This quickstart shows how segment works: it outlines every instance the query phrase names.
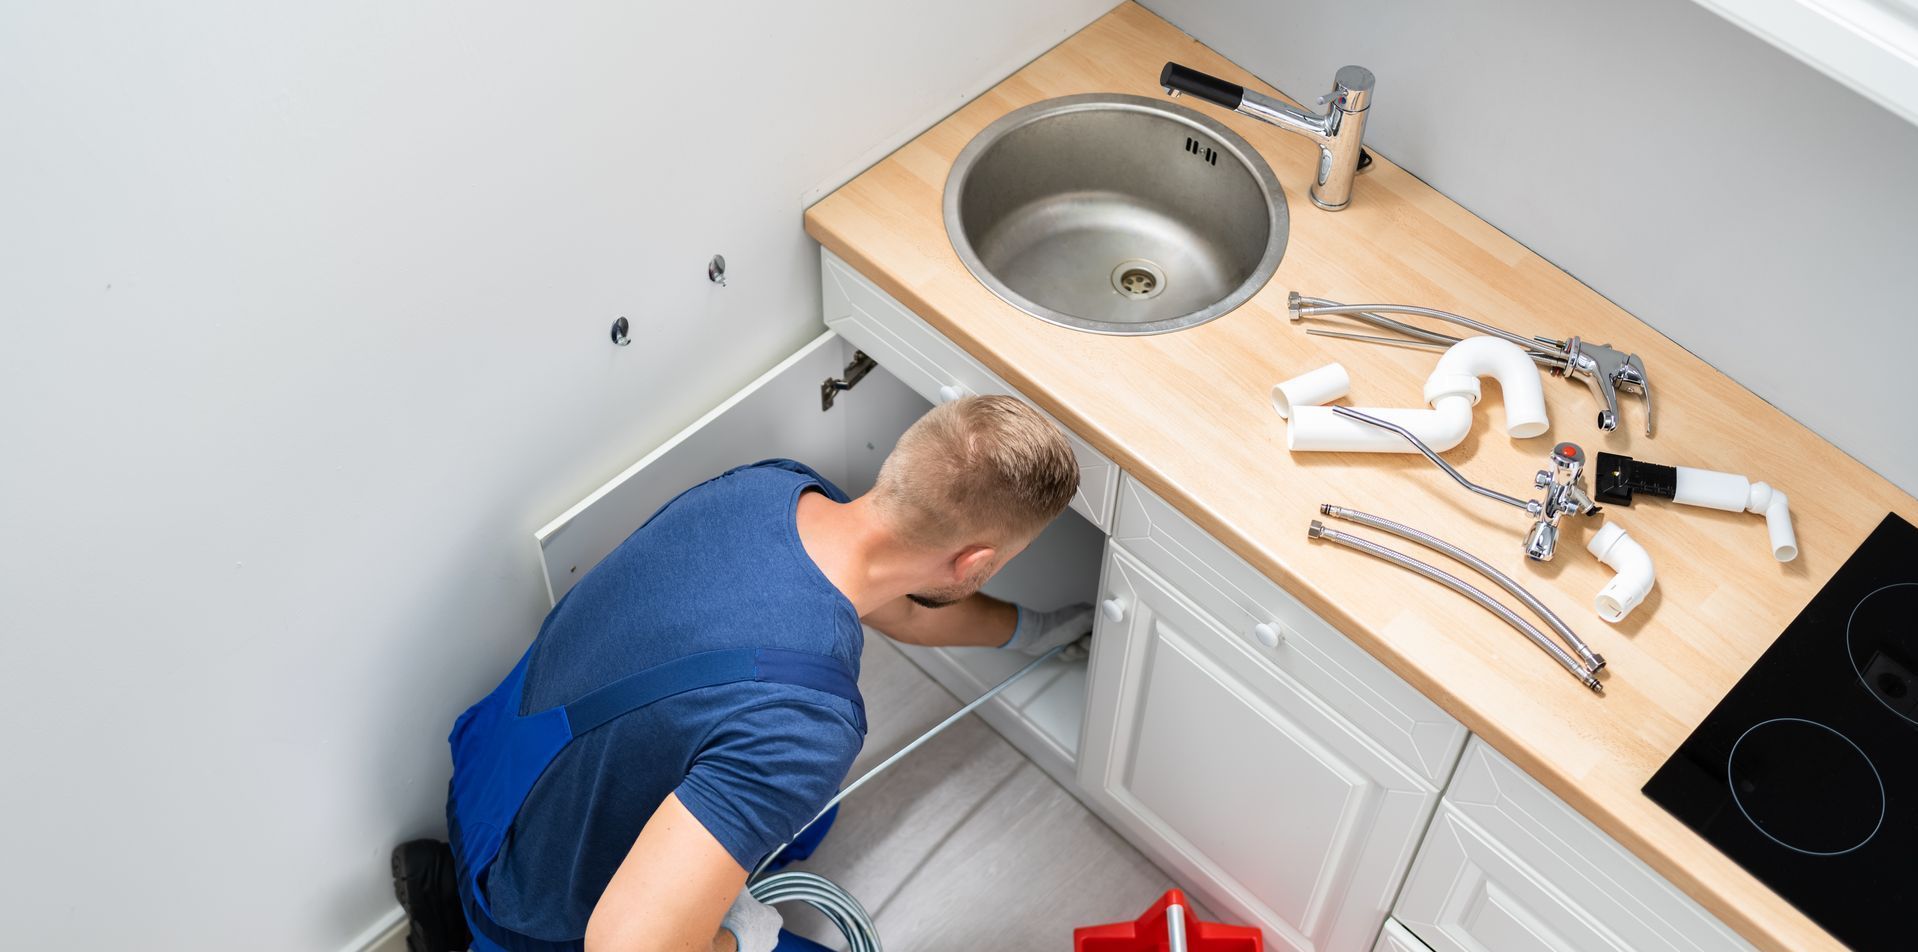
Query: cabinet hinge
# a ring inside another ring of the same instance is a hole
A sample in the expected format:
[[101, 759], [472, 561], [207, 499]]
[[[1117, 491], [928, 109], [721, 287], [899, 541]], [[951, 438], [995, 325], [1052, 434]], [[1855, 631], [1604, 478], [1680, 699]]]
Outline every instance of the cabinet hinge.
[[846, 365], [843, 378], [827, 378], [821, 385], [821, 406], [822, 412], [831, 410], [838, 392], [851, 390], [873, 369], [877, 366], [876, 362], [862, 351], [855, 351], [851, 361]]

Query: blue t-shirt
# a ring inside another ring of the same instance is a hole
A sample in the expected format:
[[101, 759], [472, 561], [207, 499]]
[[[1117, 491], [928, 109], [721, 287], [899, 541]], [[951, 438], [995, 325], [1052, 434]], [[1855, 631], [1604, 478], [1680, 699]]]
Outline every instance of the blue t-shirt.
[[[739, 682], [683, 693], [641, 708], [575, 739], [544, 772], [519, 811], [489, 876], [487, 895], [498, 923], [533, 938], [568, 939], [582, 936], [591, 911], [647, 820], [671, 792], [743, 867], [749, 869], [803, 827], [837, 790], [863, 742], [864, 717], [851, 701], [778, 682]], [[662, 508], [582, 579], [549, 614], [530, 651], [522, 714], [563, 705], [619, 678], [689, 654], [718, 649], [773, 647], [831, 655], [857, 674], [863, 635], [855, 609], [804, 551], [796, 527], [796, 502], [810, 488], [845, 503], [846, 494], [809, 468], [786, 459], [737, 468], [688, 490]]]

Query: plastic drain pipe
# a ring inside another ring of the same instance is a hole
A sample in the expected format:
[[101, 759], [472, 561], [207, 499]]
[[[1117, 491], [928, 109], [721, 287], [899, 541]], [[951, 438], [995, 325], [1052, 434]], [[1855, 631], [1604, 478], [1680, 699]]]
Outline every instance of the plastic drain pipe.
[[1729, 511], [1762, 514], [1766, 519], [1771, 552], [1778, 562], [1792, 562], [1799, 551], [1786, 494], [1761, 481], [1753, 481], [1743, 475], [1683, 466], [1666, 466], [1615, 454], [1599, 453], [1595, 497], [1602, 502], [1629, 506], [1637, 494], [1666, 498], [1682, 504]]
[[[1446, 350], [1425, 385], [1424, 396], [1431, 409], [1363, 408], [1363, 412], [1406, 428], [1439, 453], [1451, 449], [1463, 440], [1472, 426], [1472, 409], [1481, 397], [1480, 377], [1491, 376], [1499, 382], [1504, 401], [1506, 430], [1513, 440], [1540, 436], [1549, 426], [1538, 367], [1524, 349], [1496, 337], [1481, 336], [1464, 339]], [[1327, 406], [1293, 406], [1287, 433], [1289, 451], [1367, 452], [1392, 453], [1418, 452], [1414, 446], [1394, 432], [1342, 417]]]

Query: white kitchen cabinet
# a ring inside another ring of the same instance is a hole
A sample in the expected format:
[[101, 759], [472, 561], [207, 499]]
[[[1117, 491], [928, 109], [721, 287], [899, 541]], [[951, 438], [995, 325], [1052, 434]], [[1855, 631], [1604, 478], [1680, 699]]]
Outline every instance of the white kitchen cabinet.
[[1445, 785], [1470, 733], [1439, 707], [1182, 514], [1128, 475], [1121, 480], [1113, 539], [1239, 638], [1242, 646], [1261, 663], [1284, 673], [1437, 788]]
[[[829, 330], [576, 504], [536, 533], [550, 596], [556, 602], [586, 572], [678, 492], [730, 468], [770, 457], [788, 457], [804, 462], [854, 496], [870, 488], [880, 464], [899, 435], [932, 405], [880, 363], [850, 391], [837, 394], [830, 410], [822, 409], [821, 382], [842, 376], [856, 348]], [[982, 708], [979, 714], [1049, 773], [1069, 783], [1074, 774], [1086, 693], [1086, 663], [1053, 661]], [[1044, 609], [1094, 598], [1106, 535], [1079, 515], [1068, 511], [990, 582], [987, 592]], [[928, 649], [900, 646], [956, 693], [969, 700], [1030, 661], [1026, 655], [989, 649]]]
[[1439, 795], [1439, 786], [1370, 739], [1285, 671], [1259, 658], [1240, 633], [1223, 628], [1116, 542], [1109, 548], [1101, 589], [1101, 618], [1094, 637], [1086, 742], [1079, 761], [1080, 786], [1123, 833], [1213, 908], [1264, 929], [1269, 948], [1337, 952], [1372, 946]]
[[1750, 949], [1746, 942], [1571, 808], [1484, 743], [1475, 739], [1469, 746], [1394, 909], [1394, 916], [1435, 952], [1540, 952], [1545, 949], [1584, 952], [1719, 952]]

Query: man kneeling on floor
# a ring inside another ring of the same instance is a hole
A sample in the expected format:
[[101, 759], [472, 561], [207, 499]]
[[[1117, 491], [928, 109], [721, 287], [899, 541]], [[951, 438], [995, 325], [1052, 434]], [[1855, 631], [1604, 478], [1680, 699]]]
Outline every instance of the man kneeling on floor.
[[685, 491], [650, 518], [558, 602], [522, 660], [497, 689], [458, 718], [451, 737], [455, 767], [447, 811], [452, 844], [416, 840], [395, 850], [393, 866], [414, 952], [472, 949], [516, 952], [682, 950], [757, 952], [801, 947], [772, 908], [755, 902], [743, 887], [751, 870], [804, 827], [836, 792], [861, 746], [866, 724], [856, 681], [865, 624], [910, 645], [1000, 646], [1036, 655], [1086, 635], [1093, 623], [1089, 604], [1037, 612], [980, 594], [980, 587], [1063, 511], [1078, 486], [1078, 468], [1063, 435], [1043, 416], [1011, 397], [970, 397], [936, 407], [911, 427], [886, 459], [873, 490], [855, 500], [797, 461], [771, 460], [734, 469]]

